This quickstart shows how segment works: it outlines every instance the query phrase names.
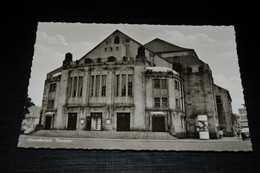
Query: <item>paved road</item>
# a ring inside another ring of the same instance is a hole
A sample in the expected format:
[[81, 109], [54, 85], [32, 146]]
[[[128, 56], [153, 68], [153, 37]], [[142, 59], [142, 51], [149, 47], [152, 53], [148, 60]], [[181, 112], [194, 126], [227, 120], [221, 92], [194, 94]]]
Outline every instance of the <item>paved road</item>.
[[251, 145], [251, 141], [248, 139], [244, 141], [235, 137], [231, 138], [224, 138], [216, 140], [209, 140], [189, 139], [167, 140], [151, 140], [129, 139], [111, 139], [89, 138], [74, 138], [56, 137], [52, 137], [32, 136], [20, 135], [18, 147], [31, 148], [65, 148], [69, 149], [73, 148], [90, 149], [103, 149], [136, 150], [166, 150], [185, 151], [189, 150], [196, 151], [251, 151], [252, 149]]

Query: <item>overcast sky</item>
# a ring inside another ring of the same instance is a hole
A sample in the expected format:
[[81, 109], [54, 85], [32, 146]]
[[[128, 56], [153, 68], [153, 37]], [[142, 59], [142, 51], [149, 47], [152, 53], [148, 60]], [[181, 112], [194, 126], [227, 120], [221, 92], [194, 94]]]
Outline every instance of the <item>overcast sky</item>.
[[61, 66], [64, 59], [65, 54], [70, 51], [73, 55], [73, 61], [79, 59], [117, 29], [118, 29], [135, 40], [142, 44], [144, 44], [156, 38], [159, 38], [182, 47], [194, 49], [200, 59], [209, 65], [213, 73], [214, 83], [224, 88], [228, 89], [231, 95], [232, 99], [233, 112], [238, 113], [237, 109], [242, 107], [244, 100], [238, 64], [238, 60], [236, 50], [235, 35], [234, 26], [180, 26], [158, 25], [138, 25], [116, 24], [97, 24], [65, 23], [38, 23], [38, 28], [33, 60], [33, 64], [31, 70], [31, 76], [28, 93], [34, 103], [40, 106], [42, 101], [44, 82], [47, 73]]

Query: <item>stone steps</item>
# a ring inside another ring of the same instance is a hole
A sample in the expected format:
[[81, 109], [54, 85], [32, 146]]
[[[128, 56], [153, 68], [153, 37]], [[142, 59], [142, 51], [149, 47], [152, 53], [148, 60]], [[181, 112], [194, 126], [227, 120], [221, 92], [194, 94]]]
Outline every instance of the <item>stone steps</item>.
[[85, 138], [99, 138], [118, 139], [141, 139], [170, 140], [177, 139], [171, 135], [167, 132], [125, 132], [105, 131], [78, 131], [58, 130], [41, 130], [31, 134], [34, 136], [54, 137], [58, 137]]

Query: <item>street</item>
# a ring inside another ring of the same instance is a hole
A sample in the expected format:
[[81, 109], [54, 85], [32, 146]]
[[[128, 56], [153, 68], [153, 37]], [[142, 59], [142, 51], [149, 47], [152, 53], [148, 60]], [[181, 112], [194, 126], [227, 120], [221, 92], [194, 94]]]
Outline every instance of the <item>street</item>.
[[164, 140], [130, 139], [114, 139], [92, 138], [79, 138], [57, 137], [48, 137], [38, 136], [24, 135], [20, 135], [18, 147], [27, 148], [49, 148], [84, 149], [105, 149], [112, 150], [116, 149], [123, 150], [163, 150], [167, 151], [171, 150], [178, 151], [252, 151], [252, 147], [250, 138], [244, 141], [235, 137], [225, 137], [221, 139], [212, 140], [187, 139]]

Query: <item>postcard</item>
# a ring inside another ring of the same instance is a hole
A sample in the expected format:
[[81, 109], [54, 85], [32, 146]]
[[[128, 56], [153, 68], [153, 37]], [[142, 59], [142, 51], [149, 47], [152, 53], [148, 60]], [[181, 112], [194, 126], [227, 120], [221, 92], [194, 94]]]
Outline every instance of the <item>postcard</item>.
[[38, 27], [31, 72], [31, 76], [24, 118], [22, 125], [18, 146], [22, 148], [45, 148], [127, 150], [210, 151], [251, 151], [252, 147], [239, 70], [235, 38], [234, 26], [186, 26], [152, 25], [108, 24], [58, 23], [38, 23]]

